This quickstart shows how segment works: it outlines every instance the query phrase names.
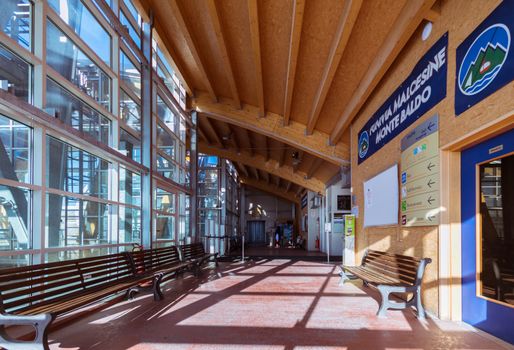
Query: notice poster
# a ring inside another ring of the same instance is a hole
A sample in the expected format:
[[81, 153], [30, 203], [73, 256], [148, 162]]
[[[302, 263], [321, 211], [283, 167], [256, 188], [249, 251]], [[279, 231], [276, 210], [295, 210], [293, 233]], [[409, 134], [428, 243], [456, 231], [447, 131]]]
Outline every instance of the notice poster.
[[345, 219], [344, 232], [345, 236], [354, 236], [355, 234], [355, 216], [353, 215], [345, 215], [344, 218]]
[[402, 139], [401, 146], [402, 151], [401, 158], [401, 217], [402, 226], [408, 227], [413, 226], [430, 226], [439, 224], [440, 204], [439, 168], [440, 164], [439, 159], [439, 147], [438, 116], [435, 115], [410, 132], [407, 136]]

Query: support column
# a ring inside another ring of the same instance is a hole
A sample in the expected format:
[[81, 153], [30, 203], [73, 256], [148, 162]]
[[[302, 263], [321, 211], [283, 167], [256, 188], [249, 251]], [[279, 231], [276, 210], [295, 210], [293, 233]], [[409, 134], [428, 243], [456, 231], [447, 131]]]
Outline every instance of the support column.
[[152, 41], [153, 15], [150, 11], [150, 23], [144, 22], [142, 28], [142, 51], [146, 62], [142, 63], [141, 71], [142, 85], [141, 99], [142, 121], [142, 164], [150, 170], [142, 176], [142, 211], [141, 222], [142, 244], [145, 249], [152, 247], [153, 225], [152, 211], [153, 207], [153, 197], [152, 174], [153, 170], [152, 151], [153, 125], [152, 110], [152, 69], [151, 65], [152, 59]]
[[190, 184], [191, 188], [190, 209], [190, 234], [192, 238], [192, 242], [199, 242], [200, 238], [198, 235], [197, 222], [198, 224], [198, 200], [197, 193], [198, 165], [197, 122], [197, 114], [196, 110], [191, 112], [191, 117], [193, 125], [191, 129], [191, 146], [190, 157], [191, 155], [190, 164]]

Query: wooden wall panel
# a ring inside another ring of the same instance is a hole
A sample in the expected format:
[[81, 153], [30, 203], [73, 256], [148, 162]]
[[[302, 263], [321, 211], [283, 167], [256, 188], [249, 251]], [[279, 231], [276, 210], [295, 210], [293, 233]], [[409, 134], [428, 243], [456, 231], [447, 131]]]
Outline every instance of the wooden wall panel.
[[[363, 182], [395, 163], [400, 163], [400, 140], [412, 129], [437, 112], [440, 117], [440, 145], [442, 149], [455, 140], [465, 136], [484, 125], [510, 113], [514, 114], [514, 102], [512, 98], [513, 82], [457, 117], [454, 113], [454, 96], [456, 48], [501, 1], [455, 0], [442, 2], [440, 16], [434, 23], [432, 33], [426, 42], [421, 41], [420, 34], [421, 28], [415, 33], [384, 78], [365, 105], [353, 123], [351, 132], [352, 144], [352, 185], [360, 210], [360, 215], [357, 221], [357, 232], [356, 247], [357, 259], [361, 258], [364, 251], [367, 247], [401, 253], [433, 258], [433, 262], [426, 270], [423, 295], [427, 309], [434, 314], [439, 314], [439, 286], [438, 282], [439, 248], [439, 227], [422, 227], [404, 228], [397, 226], [378, 228], [363, 228], [364, 203], [363, 192]], [[410, 127], [390, 142], [361, 165], [357, 165], [357, 134], [370, 117], [383, 103], [408, 75], [419, 58], [447, 31], [449, 31], [447, 97]], [[444, 208], [444, 210], [454, 211], [454, 208]], [[454, 214], [447, 217], [456, 217]]]

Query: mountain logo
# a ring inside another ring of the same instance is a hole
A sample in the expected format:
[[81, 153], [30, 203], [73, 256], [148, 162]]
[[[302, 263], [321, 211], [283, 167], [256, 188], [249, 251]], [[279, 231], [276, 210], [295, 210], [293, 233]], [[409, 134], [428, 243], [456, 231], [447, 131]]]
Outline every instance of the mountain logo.
[[358, 150], [360, 159], [361, 158], [364, 158], [366, 155], [368, 151], [369, 147], [369, 136], [367, 131], [363, 131], [365, 132], [362, 132], [359, 138]]
[[508, 55], [510, 46], [510, 30], [503, 24], [499, 23], [491, 26], [486, 29], [476, 38], [467, 51], [461, 63], [458, 76], [458, 84], [460, 91], [464, 94], [469, 96], [477, 94], [484, 90], [496, 77], [504, 64]]

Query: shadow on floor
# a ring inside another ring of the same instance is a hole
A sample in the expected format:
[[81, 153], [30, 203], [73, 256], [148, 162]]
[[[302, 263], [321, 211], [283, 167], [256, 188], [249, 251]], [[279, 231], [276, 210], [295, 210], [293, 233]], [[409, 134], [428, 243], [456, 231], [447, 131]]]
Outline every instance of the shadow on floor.
[[370, 288], [363, 288], [359, 282], [346, 283], [343, 287], [338, 286], [338, 268], [334, 265], [291, 259], [260, 259], [239, 263], [222, 263], [217, 271], [212, 267], [205, 269], [200, 280], [188, 275], [183, 278], [168, 283], [165, 289], [165, 299], [155, 303], [149, 294], [142, 295], [134, 300], [117, 304], [89, 316], [50, 334], [51, 349], [273, 349], [336, 348], [357, 350], [368, 349], [501, 349], [503, 345], [489, 339], [461, 324], [433, 320], [419, 321], [412, 310], [389, 311], [387, 320], [376, 318], [378, 292]]

